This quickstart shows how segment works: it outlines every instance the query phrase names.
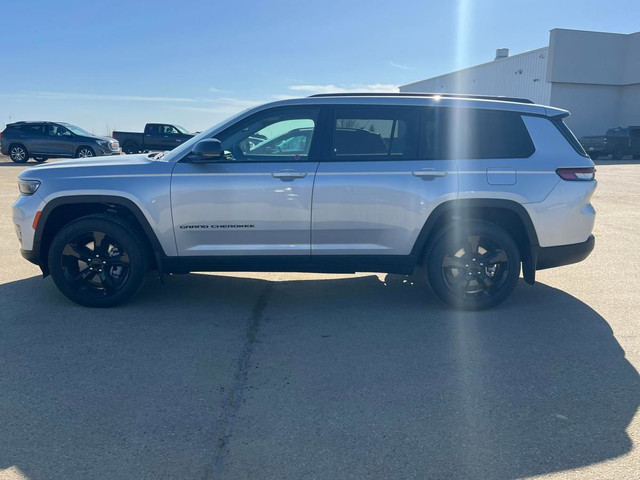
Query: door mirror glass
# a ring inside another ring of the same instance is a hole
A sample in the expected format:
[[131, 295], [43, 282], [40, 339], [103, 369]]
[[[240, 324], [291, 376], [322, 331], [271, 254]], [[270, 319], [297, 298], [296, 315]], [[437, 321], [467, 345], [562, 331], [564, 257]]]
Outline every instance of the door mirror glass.
[[206, 139], [196, 143], [188, 157], [192, 163], [208, 163], [218, 161], [222, 158], [222, 151], [221, 142], [216, 139]]

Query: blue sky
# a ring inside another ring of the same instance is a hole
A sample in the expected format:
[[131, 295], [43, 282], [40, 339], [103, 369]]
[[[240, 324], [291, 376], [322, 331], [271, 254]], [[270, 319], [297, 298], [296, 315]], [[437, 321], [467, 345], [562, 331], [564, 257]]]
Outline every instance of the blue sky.
[[54, 120], [71, 122], [101, 135], [116, 129], [141, 130], [146, 121], [177, 123], [190, 130], [201, 130], [249, 106], [289, 96], [303, 96], [322, 91], [384, 90], [493, 59], [496, 47], [509, 47], [512, 55], [547, 45], [551, 28], [563, 28], [631, 33], [640, 30], [640, 2], [636, 0], [599, 1], [547, 0], [528, 1], [514, 0], [387, 1], [327, 0], [323, 2], [279, 0], [268, 1], [116, 0], [107, 1], [65, 0], [48, 1], [3, 1], [0, 17], [4, 26], [0, 32], [3, 72], [0, 76], [0, 125], [17, 120]]

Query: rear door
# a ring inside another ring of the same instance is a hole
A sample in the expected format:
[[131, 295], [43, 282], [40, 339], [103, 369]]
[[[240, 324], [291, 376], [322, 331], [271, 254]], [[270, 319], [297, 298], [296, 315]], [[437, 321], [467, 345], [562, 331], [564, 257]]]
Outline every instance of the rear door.
[[25, 145], [30, 154], [49, 154], [51, 147], [48, 134], [44, 131], [48, 128], [49, 124], [26, 124], [21, 127], [21, 133], [23, 136]]
[[[316, 107], [281, 107], [259, 112], [221, 132], [217, 137], [221, 142], [226, 157], [220, 162], [206, 164], [192, 164], [186, 159], [176, 164], [172, 177], [171, 196], [175, 234], [179, 256], [244, 256], [246, 260], [253, 256], [295, 256], [298, 262], [308, 262], [310, 253], [311, 203], [314, 180], [317, 167], [316, 138], [320, 110]], [[300, 150], [294, 151], [281, 147], [277, 141], [270, 144], [271, 148], [260, 148], [261, 145], [297, 129], [308, 131], [310, 141]]]
[[323, 153], [316, 177], [312, 213], [312, 255], [315, 262], [321, 263], [324, 256], [409, 256], [419, 233], [427, 218], [439, 202], [457, 197], [457, 168], [455, 160], [438, 159], [427, 143], [438, 141], [444, 132], [426, 131], [427, 127], [434, 128], [434, 111], [415, 107], [389, 106], [336, 106], [331, 115], [329, 128], [331, 137], [328, 148]]

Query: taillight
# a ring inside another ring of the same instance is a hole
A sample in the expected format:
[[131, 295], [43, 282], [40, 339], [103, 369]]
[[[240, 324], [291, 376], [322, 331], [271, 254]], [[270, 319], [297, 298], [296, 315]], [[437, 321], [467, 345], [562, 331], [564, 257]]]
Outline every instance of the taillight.
[[562, 179], [570, 181], [592, 181], [595, 177], [596, 169], [592, 167], [590, 168], [559, 168], [555, 171]]

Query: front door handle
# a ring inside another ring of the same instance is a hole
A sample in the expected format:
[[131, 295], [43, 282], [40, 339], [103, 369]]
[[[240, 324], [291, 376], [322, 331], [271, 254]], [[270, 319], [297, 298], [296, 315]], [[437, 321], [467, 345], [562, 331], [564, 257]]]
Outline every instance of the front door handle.
[[431, 178], [438, 177], [442, 177], [446, 176], [448, 172], [446, 171], [440, 171], [430, 168], [426, 169], [424, 169], [412, 172], [412, 175], [418, 177], [426, 177]]
[[303, 178], [307, 176], [307, 172], [297, 172], [293, 170], [283, 170], [281, 171], [272, 173], [272, 177], [286, 180], [289, 179]]

